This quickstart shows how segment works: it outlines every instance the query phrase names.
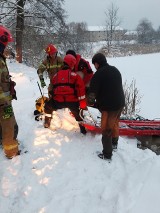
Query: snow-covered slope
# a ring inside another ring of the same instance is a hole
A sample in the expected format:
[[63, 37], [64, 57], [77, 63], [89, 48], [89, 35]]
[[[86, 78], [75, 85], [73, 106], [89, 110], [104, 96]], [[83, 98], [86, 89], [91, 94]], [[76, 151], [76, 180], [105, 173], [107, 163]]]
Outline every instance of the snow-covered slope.
[[[41, 96], [38, 89], [37, 82], [38, 78], [35, 69], [26, 66], [22, 64], [12, 63], [8, 63], [9, 69], [13, 77], [17, 84], [16, 88], [18, 100], [13, 102], [14, 109], [19, 129], [19, 133], [18, 138], [24, 151], [27, 150], [28, 152], [10, 160], [6, 159], [0, 149], [0, 212], [5, 213], [107, 213], [159, 213], [160, 179], [160, 158], [149, 150], [141, 150], [136, 148], [136, 139], [120, 138], [119, 143], [118, 151], [113, 153], [113, 159], [111, 163], [102, 160], [97, 157], [96, 151], [101, 151], [101, 136], [88, 133], [85, 137], [79, 133], [78, 125], [70, 115], [67, 110], [60, 110], [55, 115], [56, 122], [54, 131], [43, 128], [43, 121], [36, 122], [33, 117], [33, 112], [35, 108], [35, 99]], [[123, 71], [127, 70], [134, 75], [134, 62], [138, 61], [141, 72], [147, 70], [146, 61], [149, 56], [141, 56], [122, 58], [119, 63], [119, 59], [112, 59], [112, 64], [119, 68], [118, 63]], [[155, 54], [150, 56], [150, 58], [154, 57], [155, 67], [159, 62], [159, 58], [160, 54]], [[141, 87], [146, 87], [147, 82], [143, 78], [143, 83]], [[148, 94], [144, 94], [146, 100], [150, 98]], [[155, 68], [158, 77], [158, 71], [159, 67]], [[127, 78], [127, 71], [124, 76]], [[155, 73], [152, 78], [156, 78]], [[146, 101], [146, 104], [152, 104]], [[147, 115], [150, 116], [149, 110]], [[135, 73], [135, 78], [138, 77]]]

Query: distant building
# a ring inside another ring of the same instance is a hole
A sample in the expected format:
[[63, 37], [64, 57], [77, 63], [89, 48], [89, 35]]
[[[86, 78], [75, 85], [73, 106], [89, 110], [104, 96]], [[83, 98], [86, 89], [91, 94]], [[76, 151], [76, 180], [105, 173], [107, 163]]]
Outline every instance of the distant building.
[[[88, 41], [86, 42], [93, 42], [102, 41], [106, 41], [107, 39], [107, 31], [105, 26], [88, 26], [88, 30], [86, 31], [84, 35], [85, 39], [86, 40]], [[124, 35], [127, 31], [119, 27], [118, 26], [114, 32], [113, 36], [113, 40], [118, 41], [123, 40], [123, 37]]]
[[127, 41], [136, 40], [137, 39], [137, 35], [138, 37], [137, 31], [130, 31], [132, 30], [128, 31], [124, 34], [124, 39], [122, 40], [129, 40]]

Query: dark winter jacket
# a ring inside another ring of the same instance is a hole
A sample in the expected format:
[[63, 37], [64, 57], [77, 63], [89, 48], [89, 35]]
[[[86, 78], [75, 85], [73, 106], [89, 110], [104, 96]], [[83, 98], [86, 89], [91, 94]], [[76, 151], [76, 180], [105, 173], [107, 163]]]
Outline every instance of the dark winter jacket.
[[121, 75], [119, 71], [116, 67], [112, 66], [111, 66], [107, 63], [106, 63], [102, 65], [104, 66], [99, 67], [98, 69], [93, 76], [91, 80], [90, 86], [90, 90], [89, 95], [90, 96], [94, 97], [96, 99], [97, 107], [102, 111], [114, 111], [118, 110], [123, 107], [124, 107], [125, 103], [124, 90], [123, 92], [122, 80]]

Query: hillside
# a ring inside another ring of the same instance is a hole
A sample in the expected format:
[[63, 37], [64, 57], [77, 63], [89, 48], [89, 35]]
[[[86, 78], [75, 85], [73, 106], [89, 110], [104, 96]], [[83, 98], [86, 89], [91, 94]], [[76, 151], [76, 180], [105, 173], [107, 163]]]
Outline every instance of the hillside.
[[[78, 125], [69, 114], [67, 110], [58, 111], [56, 117], [57, 121], [55, 130], [43, 129], [43, 121], [37, 122], [34, 120], [33, 113], [35, 106], [35, 101], [40, 95], [37, 84], [38, 77], [35, 69], [23, 65], [8, 61], [8, 65], [14, 81], [17, 83], [16, 87], [18, 100], [13, 102], [14, 109], [19, 129], [19, 133], [18, 138], [20, 142], [22, 150], [27, 152], [10, 160], [6, 159], [0, 148], [0, 178], [1, 182], [0, 187], [0, 212], [5, 213], [51, 213], [55, 212], [60, 213], [149, 213], [159, 213], [160, 179], [160, 157], [151, 151], [138, 149], [136, 145], [137, 141], [133, 138], [120, 137], [118, 150], [113, 155], [113, 159], [111, 163], [102, 160], [97, 157], [96, 151], [101, 151], [101, 136], [88, 133], [85, 137], [79, 133]], [[159, 87], [159, 66], [158, 68], [160, 54], [153, 54], [151, 55], [109, 59], [108, 62], [120, 69], [124, 80], [130, 81], [134, 77], [137, 81], [137, 85], [143, 95], [141, 106], [141, 112], [142, 116], [156, 118], [159, 114], [160, 102], [158, 97]]]

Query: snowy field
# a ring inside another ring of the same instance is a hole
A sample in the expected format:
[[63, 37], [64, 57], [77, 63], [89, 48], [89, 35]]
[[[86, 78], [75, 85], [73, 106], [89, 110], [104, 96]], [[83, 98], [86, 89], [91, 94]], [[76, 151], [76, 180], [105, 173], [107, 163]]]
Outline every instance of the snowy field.
[[[35, 69], [26, 66], [22, 64], [12, 63], [8, 63], [9, 69], [13, 77], [13, 80], [17, 83], [16, 87], [18, 100], [13, 102], [14, 109], [19, 129], [19, 133], [18, 138], [24, 151], [27, 150], [27, 153], [16, 157], [11, 160], [6, 160], [0, 148], [0, 213], [105, 213], [160, 213], [159, 203], [160, 191], [160, 157], [155, 155], [151, 150], [141, 150], [136, 147], [137, 140], [120, 137], [118, 151], [113, 153], [113, 159], [111, 163], [102, 160], [97, 157], [96, 151], [101, 151], [102, 147], [101, 142], [101, 136], [88, 133], [85, 137], [79, 133], [78, 125], [69, 114], [67, 110], [60, 110], [55, 117], [55, 121], [57, 118], [57, 128], [53, 131], [43, 128], [43, 121], [35, 122], [33, 115], [35, 108], [35, 101], [40, 95], [37, 84], [38, 77]], [[160, 54], [152, 54], [147, 55], [108, 59], [109, 64], [116, 66], [122, 72], [123, 81], [131, 82], [133, 78], [136, 79], [136, 84], [142, 96], [142, 101], [140, 106], [141, 110], [139, 114], [147, 118], [155, 118], [160, 117], [160, 99], [158, 94], [160, 90], [160, 61], [159, 63]]]

